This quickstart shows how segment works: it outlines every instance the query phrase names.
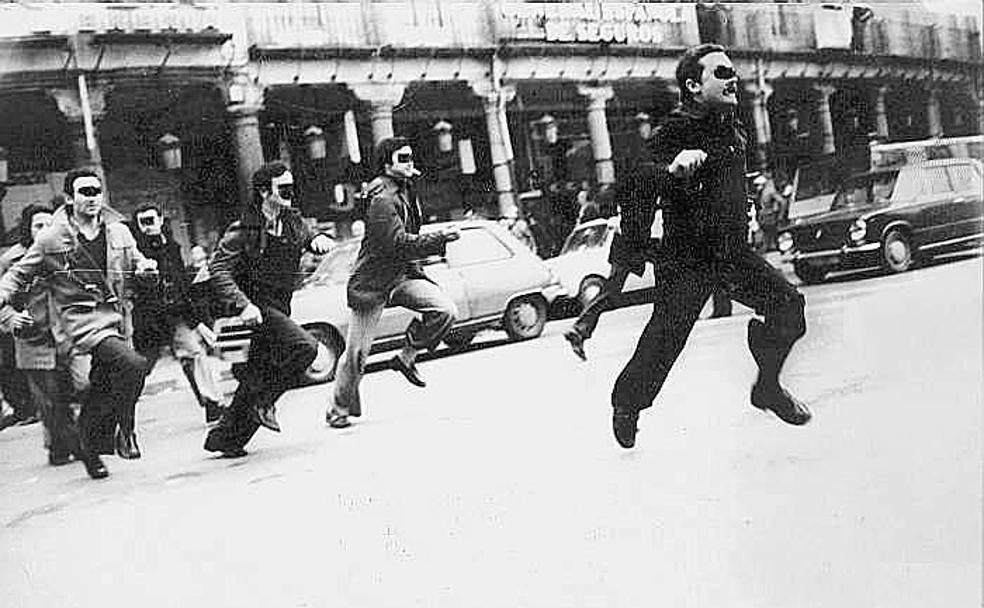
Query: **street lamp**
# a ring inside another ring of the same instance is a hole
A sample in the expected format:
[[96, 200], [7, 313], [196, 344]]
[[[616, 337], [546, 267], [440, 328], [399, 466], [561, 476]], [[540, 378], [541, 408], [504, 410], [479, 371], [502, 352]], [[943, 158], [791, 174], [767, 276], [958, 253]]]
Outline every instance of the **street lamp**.
[[313, 125], [305, 130], [304, 135], [307, 147], [309, 158], [313, 160], [319, 160], [326, 157], [326, 141], [323, 129]]
[[182, 156], [180, 139], [176, 136], [170, 133], [166, 133], [158, 139], [160, 165], [165, 170], [176, 170], [182, 168]]
[[441, 120], [434, 125], [432, 129], [437, 134], [437, 143], [439, 151], [445, 153], [452, 151], [453, 147], [453, 136], [452, 134], [453, 128], [451, 124], [443, 120]]

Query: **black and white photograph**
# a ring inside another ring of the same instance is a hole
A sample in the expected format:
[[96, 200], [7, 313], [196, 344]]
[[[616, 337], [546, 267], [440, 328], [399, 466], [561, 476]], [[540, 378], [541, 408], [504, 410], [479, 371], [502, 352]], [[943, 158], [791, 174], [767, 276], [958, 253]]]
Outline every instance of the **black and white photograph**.
[[564, 0], [20, 1], [0, 2], [0, 605], [4, 608], [878, 608], [984, 608], [984, 7], [981, 0], [568, 1]]

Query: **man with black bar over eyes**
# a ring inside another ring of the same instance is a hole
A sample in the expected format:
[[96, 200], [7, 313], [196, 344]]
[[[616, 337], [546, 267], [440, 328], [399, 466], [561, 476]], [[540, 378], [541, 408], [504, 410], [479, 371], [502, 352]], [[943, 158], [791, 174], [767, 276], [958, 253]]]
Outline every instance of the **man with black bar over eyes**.
[[318, 254], [328, 253], [332, 241], [327, 235], [314, 233], [303, 220], [299, 210], [293, 205], [296, 195], [293, 175], [282, 162], [272, 162], [261, 167], [252, 176], [252, 197], [238, 220], [228, 227], [209, 263], [213, 292], [218, 300], [217, 305], [238, 313], [243, 324], [254, 328], [246, 365], [237, 370], [238, 388], [218, 423], [208, 435], [203, 449], [230, 457], [246, 456], [245, 446], [261, 426], [280, 432], [274, 405], [299, 374], [313, 362], [318, 353], [318, 341], [290, 318], [292, 295], [297, 281], [302, 253], [307, 249]]
[[772, 412], [789, 425], [805, 425], [811, 418], [810, 410], [780, 385], [779, 373], [795, 342], [805, 334], [804, 297], [777, 271], [747, 245], [747, 200], [745, 183], [747, 136], [736, 116], [739, 77], [723, 46], [703, 43], [684, 52], [675, 69], [681, 103], [667, 117], [654, 135], [656, 189], [663, 202], [664, 233], [662, 259], [656, 270], [657, 279], [653, 315], [643, 331], [633, 355], [620, 374], [612, 391], [613, 431], [618, 444], [627, 449], [635, 446], [639, 412], [651, 406], [684, 346], [706, 300], [717, 287], [725, 285], [731, 298], [753, 309], [759, 315], [748, 323], [747, 343], [759, 370], [749, 395], [752, 406]]
[[419, 261], [431, 255], [444, 255], [447, 243], [461, 238], [458, 229], [452, 228], [428, 234], [419, 234], [422, 221], [420, 207], [412, 187], [412, 180], [420, 174], [414, 166], [413, 150], [405, 138], [394, 137], [379, 141], [373, 153], [378, 176], [369, 184], [369, 202], [365, 219], [366, 231], [347, 286], [347, 303], [351, 311], [345, 350], [336, 379], [332, 403], [326, 414], [326, 420], [332, 428], [345, 428], [351, 425], [348, 416], [357, 417], [362, 414], [359, 387], [375, 329], [386, 305], [401, 306], [420, 313], [420, 318], [412, 321], [406, 331], [406, 341], [402, 350], [390, 360], [390, 366], [414, 386], [423, 388], [426, 384], [415, 364], [419, 351], [436, 348], [458, 315], [453, 300], [421, 271]]
[[0, 278], [0, 307], [9, 306], [10, 298], [39, 278], [45, 280], [59, 323], [76, 355], [91, 355], [91, 368], [88, 375], [89, 386], [80, 396], [82, 408], [79, 420], [81, 444], [76, 455], [83, 463], [89, 476], [97, 480], [110, 474], [99, 456], [115, 453], [124, 459], [141, 458], [135, 431], [135, 405], [143, 389], [148, 362], [132, 348], [132, 280], [157, 280], [157, 264], [140, 253], [132, 235], [114, 211], [105, 208], [102, 180], [93, 169], [79, 169], [68, 173], [64, 181], [64, 189], [69, 201], [54, 213], [51, 225], [41, 231], [24, 256]]

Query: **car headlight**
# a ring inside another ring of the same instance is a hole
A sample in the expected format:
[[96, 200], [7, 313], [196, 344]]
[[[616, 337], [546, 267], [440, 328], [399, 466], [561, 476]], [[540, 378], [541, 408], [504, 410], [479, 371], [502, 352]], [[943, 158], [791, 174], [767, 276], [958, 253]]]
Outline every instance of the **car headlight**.
[[791, 233], [787, 232], [783, 232], [777, 236], [777, 246], [778, 250], [782, 253], [786, 253], [793, 249], [794, 242]]
[[849, 235], [850, 240], [855, 244], [860, 244], [864, 242], [867, 232], [867, 226], [865, 220], [861, 218], [859, 218], [850, 226]]

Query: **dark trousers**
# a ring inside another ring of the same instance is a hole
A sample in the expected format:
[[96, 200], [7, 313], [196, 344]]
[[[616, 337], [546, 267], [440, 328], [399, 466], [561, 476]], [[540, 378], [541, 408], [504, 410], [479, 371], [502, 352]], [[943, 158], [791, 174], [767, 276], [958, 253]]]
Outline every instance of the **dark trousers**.
[[10, 335], [0, 334], [0, 394], [12, 407], [17, 419], [24, 420], [38, 413], [37, 408], [30, 398], [26, 376], [23, 370], [17, 369], [15, 354], [14, 338]]
[[[408, 327], [406, 334], [407, 344], [417, 350], [435, 348], [452, 325], [458, 314], [454, 301], [436, 284], [424, 279], [409, 279], [400, 283], [390, 294], [389, 301], [392, 306], [401, 306], [421, 314], [420, 319], [415, 318]], [[350, 321], [346, 341], [346, 350], [340, 364], [335, 383], [333, 412], [345, 416], [351, 415], [361, 416], [362, 412], [359, 386], [363, 377], [366, 361], [370, 353], [376, 327], [384, 310], [384, 303], [366, 308], [350, 309]]]
[[629, 273], [629, 268], [613, 262], [609, 276], [606, 280], [602, 289], [595, 298], [590, 301], [581, 312], [573, 327], [584, 339], [590, 339], [599, 321], [601, 314], [615, 305], [623, 289]]
[[65, 366], [60, 365], [54, 370], [25, 370], [29, 392], [34, 403], [38, 406], [45, 430], [45, 446], [52, 455], [62, 456], [77, 453], [79, 445], [79, 432], [78, 425], [71, 407], [74, 392], [69, 374]]
[[805, 333], [804, 298], [779, 272], [751, 250], [746, 250], [727, 261], [708, 262], [669, 257], [657, 269], [657, 281], [653, 314], [642, 333], [632, 357], [617, 379], [612, 394], [612, 404], [617, 410], [636, 411], [650, 407], [666, 379], [673, 364], [681, 352], [705, 302], [714, 290], [723, 284], [728, 285], [733, 299], [755, 310], [765, 320], [753, 319], [749, 322], [748, 341], [751, 352], [759, 367], [758, 381], [770, 386], [778, 386], [780, 370], [792, 346]]
[[202, 339], [196, 330], [189, 327], [188, 322], [178, 315], [164, 311], [155, 316], [151, 311], [144, 311], [134, 315], [134, 334], [133, 339], [135, 350], [148, 360], [148, 374], [155, 368], [163, 346], [168, 346], [179, 362], [199, 405], [205, 407], [218, 403], [222, 398], [217, 386], [218, 380], [213, 367], [205, 359], [208, 354]]
[[713, 306], [711, 318], [726, 317], [731, 316], [733, 309], [731, 298], [727, 290], [723, 287], [717, 287], [712, 293], [712, 302]]
[[135, 405], [143, 390], [148, 366], [146, 359], [128, 346], [122, 338], [110, 337], [102, 340], [91, 352], [90, 387], [82, 399], [82, 407], [79, 423], [84, 445], [87, 450], [100, 454], [112, 454], [114, 450], [113, 441], [117, 426], [124, 435], [135, 432]]
[[296, 380], [298, 376], [313, 362], [317, 354], [318, 340], [277, 309], [265, 308], [262, 312], [264, 321], [255, 331], [251, 341], [247, 363], [235, 373], [239, 384], [231, 403], [224, 413], [218, 425], [209, 432], [209, 442], [230, 449], [244, 447], [259, 428], [259, 423], [251, 413], [254, 408], [261, 409], [271, 407]]

